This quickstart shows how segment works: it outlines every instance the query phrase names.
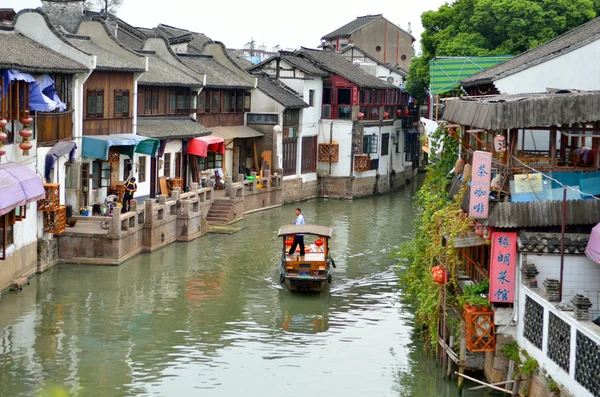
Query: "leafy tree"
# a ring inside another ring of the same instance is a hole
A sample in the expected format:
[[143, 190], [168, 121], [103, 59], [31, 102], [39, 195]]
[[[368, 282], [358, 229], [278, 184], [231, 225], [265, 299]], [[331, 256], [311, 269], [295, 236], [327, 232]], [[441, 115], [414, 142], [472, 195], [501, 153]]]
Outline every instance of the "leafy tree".
[[417, 74], [408, 78], [409, 93], [415, 98], [425, 97], [425, 93], [419, 93], [421, 82], [428, 82], [429, 66], [428, 61], [437, 56], [459, 56], [516, 55], [546, 42], [596, 17], [600, 12], [600, 0], [457, 0], [450, 4], [446, 3], [436, 11], [428, 11], [422, 14], [421, 19], [424, 29], [421, 39], [422, 55], [423, 60], [413, 59], [419, 65], [410, 69]]
[[118, 9], [122, 6], [124, 0], [87, 0], [85, 3], [85, 7], [87, 10], [91, 10], [107, 12], [113, 14], [115, 14]]

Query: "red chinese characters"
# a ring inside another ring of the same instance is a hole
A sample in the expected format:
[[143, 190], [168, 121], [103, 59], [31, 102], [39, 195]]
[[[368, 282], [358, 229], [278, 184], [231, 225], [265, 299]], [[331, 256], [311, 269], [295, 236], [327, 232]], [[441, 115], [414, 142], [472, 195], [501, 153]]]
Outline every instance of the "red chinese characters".
[[517, 240], [517, 232], [493, 232], [491, 241], [492, 247], [491, 251], [489, 301], [495, 303], [513, 303], [516, 280], [515, 277], [516, 270]]

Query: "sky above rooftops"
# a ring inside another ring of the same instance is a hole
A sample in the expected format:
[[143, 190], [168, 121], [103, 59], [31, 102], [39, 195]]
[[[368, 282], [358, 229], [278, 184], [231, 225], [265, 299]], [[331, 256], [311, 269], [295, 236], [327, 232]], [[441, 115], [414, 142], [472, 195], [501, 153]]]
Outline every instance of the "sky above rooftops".
[[[134, 26], [154, 27], [161, 23], [205, 34], [211, 38], [222, 42], [229, 48], [241, 48], [253, 38], [257, 46], [264, 44], [268, 50], [277, 45], [294, 49], [300, 46], [315, 48], [320, 44], [320, 38], [360, 16], [371, 14], [380, 14], [406, 31], [410, 21], [413, 35], [418, 41], [422, 30], [420, 15], [425, 11], [438, 9], [447, 0], [384, 0], [370, 4], [364, 1], [348, 0], [341, 2], [325, 2], [321, 0], [306, 0], [297, 3], [292, 11], [292, 4], [275, 0], [256, 0], [252, 2], [237, 0], [231, 0], [226, 3], [218, 2], [194, 2], [187, 0], [171, 0], [167, 2], [159, 0], [124, 0], [124, 5], [117, 11], [117, 16]], [[24, 8], [34, 8], [41, 7], [41, 0], [2, 0], [2, 7], [13, 8], [18, 11]]]

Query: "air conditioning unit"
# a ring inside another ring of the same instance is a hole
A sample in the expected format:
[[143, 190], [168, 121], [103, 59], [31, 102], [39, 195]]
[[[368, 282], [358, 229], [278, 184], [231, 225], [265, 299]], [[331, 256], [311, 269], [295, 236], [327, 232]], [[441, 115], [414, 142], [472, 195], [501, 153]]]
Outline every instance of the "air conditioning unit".
[[387, 83], [391, 84], [395, 84], [394, 83], [395, 80], [393, 76], [388, 76], [386, 80], [387, 82]]

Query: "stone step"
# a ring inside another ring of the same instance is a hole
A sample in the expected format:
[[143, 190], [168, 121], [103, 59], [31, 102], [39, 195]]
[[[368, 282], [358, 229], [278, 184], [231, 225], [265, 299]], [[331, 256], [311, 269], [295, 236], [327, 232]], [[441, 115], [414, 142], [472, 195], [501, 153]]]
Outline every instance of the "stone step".
[[233, 207], [227, 206], [213, 205], [209, 208], [211, 209], [228, 210], [233, 210]]
[[207, 215], [207, 216], [218, 215], [227, 216], [232, 215], [232, 211], [228, 210], [216, 210], [210, 209]]

